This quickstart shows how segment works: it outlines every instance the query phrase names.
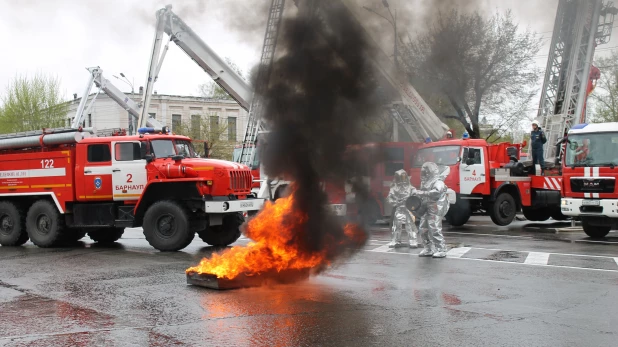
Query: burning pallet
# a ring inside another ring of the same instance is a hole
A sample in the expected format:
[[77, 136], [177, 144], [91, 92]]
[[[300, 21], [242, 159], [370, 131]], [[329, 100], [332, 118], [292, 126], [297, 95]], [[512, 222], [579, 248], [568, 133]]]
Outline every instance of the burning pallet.
[[307, 279], [310, 275], [310, 269], [289, 269], [277, 272], [273, 270], [268, 272], [253, 275], [241, 274], [231, 279], [225, 278], [218, 278], [214, 275], [210, 274], [202, 274], [195, 272], [191, 272], [187, 273], [187, 284], [213, 289], [220, 290], [236, 289], [254, 287], [258, 287], [266, 285], [279, 284], [285, 284], [292, 283]]

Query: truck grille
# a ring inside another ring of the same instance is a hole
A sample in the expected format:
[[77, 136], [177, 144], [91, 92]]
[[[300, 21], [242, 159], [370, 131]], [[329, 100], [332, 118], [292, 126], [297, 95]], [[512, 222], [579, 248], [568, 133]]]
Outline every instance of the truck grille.
[[615, 188], [615, 179], [597, 178], [571, 178], [571, 188], [572, 192], [581, 193], [586, 193], [590, 192], [599, 193], [613, 193]]
[[230, 185], [232, 190], [237, 191], [246, 191], [251, 189], [252, 179], [251, 171], [230, 171]]

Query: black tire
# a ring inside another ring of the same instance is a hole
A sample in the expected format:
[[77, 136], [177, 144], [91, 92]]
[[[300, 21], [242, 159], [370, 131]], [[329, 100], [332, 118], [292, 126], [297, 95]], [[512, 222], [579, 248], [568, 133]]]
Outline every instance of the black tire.
[[550, 217], [550, 212], [546, 209], [523, 208], [522, 211], [525, 218], [530, 221], [545, 221], [549, 219]]
[[585, 233], [591, 238], [595, 239], [599, 239], [603, 238], [608, 235], [611, 229], [611, 226], [603, 226], [593, 225], [589, 223], [586, 219], [582, 219], [582, 226]]
[[206, 243], [213, 246], [227, 246], [235, 242], [241, 235], [240, 226], [245, 222], [242, 213], [232, 213], [224, 216], [222, 225], [210, 226], [205, 230], [198, 232], [198, 236]]
[[18, 206], [10, 202], [2, 201], [0, 204], [0, 245], [5, 246], [20, 246], [28, 241], [28, 235], [26, 231], [25, 219], [25, 215], [24, 211], [20, 210]]
[[377, 220], [382, 217], [382, 214], [379, 206], [377, 202], [373, 200], [366, 201], [360, 209], [359, 211], [360, 215], [360, 219], [362, 223], [365, 227], [370, 227], [376, 224]]
[[511, 223], [515, 217], [517, 210], [517, 206], [515, 200], [511, 194], [505, 192], [499, 194], [496, 199], [489, 207], [489, 214], [493, 222], [497, 225], [501, 226], [505, 226]]
[[160, 201], [149, 207], [144, 216], [143, 228], [146, 239], [155, 249], [162, 251], [177, 251], [182, 249], [189, 245], [195, 236], [195, 232], [190, 230], [190, 224], [187, 212], [184, 208], [174, 201]]
[[124, 232], [124, 228], [95, 228], [97, 229], [88, 230], [87, 235], [94, 241], [102, 244], [109, 243], [113, 243], [119, 240], [122, 236]]
[[31, 241], [36, 245], [43, 248], [52, 247], [62, 242], [64, 230], [64, 219], [54, 204], [45, 200], [39, 200], [32, 205], [28, 211], [26, 219], [26, 230]]
[[469, 202], [465, 200], [458, 199], [454, 205], [450, 206], [449, 210], [446, 215], [446, 219], [449, 224], [456, 227], [462, 226], [468, 222], [471, 215], [471, 211]]
[[79, 228], [74, 228], [72, 229], [66, 229], [63, 235], [63, 241], [70, 243], [79, 241], [80, 240], [85, 237], [87, 233], [85, 229]]
[[551, 210], [550, 217], [557, 221], [564, 221], [569, 219], [569, 217], [562, 214], [562, 212], [558, 209], [556, 209], [552, 211]]

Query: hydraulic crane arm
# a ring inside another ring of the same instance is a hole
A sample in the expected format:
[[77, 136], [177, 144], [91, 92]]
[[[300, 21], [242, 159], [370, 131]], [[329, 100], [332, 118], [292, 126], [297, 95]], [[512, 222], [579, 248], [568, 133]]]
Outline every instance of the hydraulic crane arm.
[[[143, 102], [143, 105], [149, 105], [152, 94], [153, 86], [157, 79], [169, 42], [164, 48], [163, 52], [159, 58], [164, 33], [193, 60], [212, 77], [214, 81], [226, 91], [231, 97], [237, 101], [242, 108], [248, 111], [253, 97], [253, 91], [251, 87], [190, 28], [187, 24], [172, 11], [172, 7], [169, 5], [157, 12], [157, 20], [156, 29]], [[139, 123], [140, 128], [147, 117], [147, 107], [143, 108]]]
[[[72, 125], [72, 128], [79, 128], [86, 114], [88, 114], [94, 103], [101, 90], [113, 100], [126, 110], [134, 117], [137, 118], [141, 115], [141, 109], [139, 105], [126, 95], [109, 80], [103, 76], [103, 70], [99, 67], [86, 68], [90, 73], [90, 78], [86, 87], [82, 98], [78, 107], [77, 112]], [[99, 89], [86, 109], [88, 97], [94, 83]], [[152, 118], [147, 120], [147, 124], [152, 127], [158, 128], [162, 128], [161, 124]]]

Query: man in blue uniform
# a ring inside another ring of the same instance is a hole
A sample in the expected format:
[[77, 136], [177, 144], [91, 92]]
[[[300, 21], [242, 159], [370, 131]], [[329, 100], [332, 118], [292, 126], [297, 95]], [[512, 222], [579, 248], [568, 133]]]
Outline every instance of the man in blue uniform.
[[542, 170], [544, 166], [543, 151], [543, 146], [547, 141], [544, 133], [539, 126], [539, 122], [535, 119], [532, 123], [531, 141], [532, 161], [533, 167], [538, 163]]

